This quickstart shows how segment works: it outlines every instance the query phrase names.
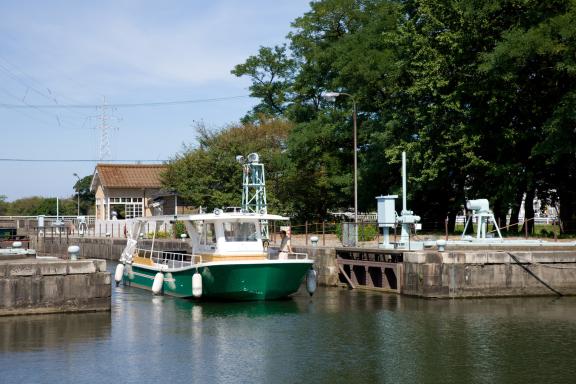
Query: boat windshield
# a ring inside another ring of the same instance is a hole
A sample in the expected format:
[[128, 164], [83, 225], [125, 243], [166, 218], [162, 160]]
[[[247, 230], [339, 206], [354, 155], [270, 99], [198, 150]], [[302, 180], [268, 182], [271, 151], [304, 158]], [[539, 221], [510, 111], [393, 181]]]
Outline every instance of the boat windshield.
[[216, 235], [215, 228], [213, 223], [204, 223], [204, 227], [202, 233], [202, 237], [201, 244], [212, 245], [216, 244]]
[[258, 239], [256, 227], [256, 224], [252, 222], [224, 222], [224, 228], [225, 240], [228, 242], [238, 242], [257, 241]]
[[193, 227], [198, 236], [199, 244], [204, 245], [212, 246], [216, 244], [216, 235], [214, 223], [205, 223], [200, 221], [198, 222], [193, 222]]

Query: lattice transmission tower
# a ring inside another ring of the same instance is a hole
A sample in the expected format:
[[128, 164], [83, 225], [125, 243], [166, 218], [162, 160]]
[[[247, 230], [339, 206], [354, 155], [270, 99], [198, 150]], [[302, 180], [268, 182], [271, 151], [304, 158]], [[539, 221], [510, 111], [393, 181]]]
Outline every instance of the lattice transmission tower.
[[99, 130], [98, 147], [98, 157], [99, 161], [109, 160], [112, 158], [111, 143], [111, 131], [119, 129], [110, 123], [112, 120], [117, 121], [121, 121], [121, 119], [116, 117], [112, 116], [110, 112], [110, 105], [107, 104], [106, 97], [103, 97], [103, 103], [99, 108], [101, 113], [97, 116], [92, 116], [98, 119], [99, 123], [96, 129]]

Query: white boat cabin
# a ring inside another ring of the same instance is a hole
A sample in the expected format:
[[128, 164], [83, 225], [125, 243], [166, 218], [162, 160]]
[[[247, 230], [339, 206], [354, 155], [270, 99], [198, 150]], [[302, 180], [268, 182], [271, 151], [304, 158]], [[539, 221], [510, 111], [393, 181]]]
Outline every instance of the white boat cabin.
[[262, 227], [272, 220], [289, 220], [283, 216], [269, 215], [255, 215], [236, 213], [222, 213], [220, 214], [209, 214], [195, 215], [188, 217], [179, 219], [183, 221], [190, 237], [191, 245], [195, 253], [202, 253], [200, 254], [212, 253], [220, 255], [264, 255], [266, 251], [262, 235]]
[[[185, 240], [190, 245], [193, 255], [198, 255], [205, 261], [212, 260], [214, 261], [230, 257], [238, 257], [252, 259], [264, 259], [269, 257], [268, 241], [262, 237], [264, 226], [273, 221], [280, 221], [287, 222], [289, 218], [277, 215], [231, 212], [199, 214], [178, 216], [178, 220], [184, 223], [188, 236]], [[132, 220], [132, 225], [129, 231], [130, 237], [134, 242], [134, 248], [138, 239], [144, 237], [144, 230], [152, 230], [153, 236], [152, 250], [154, 252], [155, 228], [160, 228], [167, 222], [174, 220], [174, 216], [157, 216], [152, 218], [137, 218]]]

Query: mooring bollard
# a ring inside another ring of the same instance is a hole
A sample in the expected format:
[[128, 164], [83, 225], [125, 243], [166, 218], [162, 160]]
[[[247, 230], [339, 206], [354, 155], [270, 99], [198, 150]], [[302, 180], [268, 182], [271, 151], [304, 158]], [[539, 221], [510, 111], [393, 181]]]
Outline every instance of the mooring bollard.
[[72, 245], [68, 247], [68, 255], [70, 260], [77, 260], [79, 256], [80, 251], [80, 247], [77, 245]]
[[313, 236], [310, 238], [313, 249], [313, 256], [315, 259], [316, 255], [316, 252], [318, 244], [319, 238], [317, 236]]
[[446, 244], [447, 246], [447, 241], [442, 239], [440, 239], [436, 241], [437, 250], [440, 252], [444, 252], [445, 250]]

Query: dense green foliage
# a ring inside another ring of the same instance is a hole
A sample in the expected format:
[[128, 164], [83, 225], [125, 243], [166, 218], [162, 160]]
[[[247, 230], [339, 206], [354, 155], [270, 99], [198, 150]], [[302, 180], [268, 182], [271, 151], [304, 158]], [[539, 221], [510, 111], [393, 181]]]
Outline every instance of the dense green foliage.
[[91, 185], [93, 176], [89, 175], [78, 180], [74, 186], [74, 189], [76, 194], [75, 198], [80, 200], [80, 215], [86, 215], [90, 213], [93, 213], [95, 204], [95, 197], [94, 193], [90, 189]]
[[[52, 216], [57, 214], [56, 198], [48, 198], [36, 196], [18, 199], [12, 202], [6, 202], [6, 197], [0, 194], [0, 215], [27, 216], [47, 215]], [[76, 216], [78, 211], [78, 192], [80, 199], [80, 214], [83, 215], [93, 214], [94, 210], [95, 196], [90, 190], [90, 186], [92, 179], [92, 175], [88, 175], [78, 180], [73, 187], [75, 192], [71, 198], [59, 199], [58, 206], [58, 211], [59, 215], [72, 216]]]
[[6, 200], [6, 196], [4, 195], [0, 195], [0, 215], [5, 215], [5, 211], [6, 213], [8, 203], [4, 200]]
[[61, 215], [76, 215], [77, 207], [77, 203], [74, 198], [66, 199], [60, 199], [58, 202], [58, 212], [57, 209], [57, 205], [56, 198], [47, 198], [35, 196], [26, 198], [19, 199], [12, 202], [0, 202], [0, 215], [29, 216], [45, 215], [54, 216], [58, 213]]
[[[363, 224], [358, 227], [358, 240], [363, 242], [368, 241], [372, 241], [376, 239], [379, 233], [379, 230], [377, 226], [373, 224]], [[343, 236], [343, 224], [337, 223], [335, 229], [335, 233], [338, 239], [342, 242]], [[353, 231], [353, 227], [351, 226], [347, 229], [351, 232]]]
[[236, 155], [246, 156], [256, 151], [266, 166], [267, 205], [273, 211], [287, 212], [291, 210], [285, 184], [285, 176], [288, 164], [283, 153], [286, 147], [288, 135], [292, 127], [291, 123], [277, 119], [265, 119], [257, 122], [234, 125], [220, 131], [211, 131], [202, 125], [196, 126], [198, 146], [184, 146], [182, 152], [169, 162], [163, 181], [167, 189], [174, 190], [192, 205], [206, 209], [240, 206], [242, 193], [242, 167], [235, 159]]
[[[524, 193], [528, 202], [537, 197], [549, 204], [560, 203], [564, 231], [576, 230], [576, 0], [318, 0], [310, 3], [310, 11], [295, 20], [285, 43], [271, 48], [264, 47], [232, 70], [233, 74], [251, 79], [250, 94], [261, 102], [243, 118], [244, 125], [226, 128], [220, 132], [199, 131], [199, 146], [187, 148], [172, 161], [165, 183], [201, 206], [237, 205], [240, 197], [240, 170], [234, 163], [234, 155], [258, 150], [272, 176], [269, 190], [273, 207], [304, 219], [326, 218], [328, 211], [349, 209], [353, 204], [353, 152], [358, 151], [360, 211], [374, 211], [376, 195], [400, 193], [401, 177], [400, 173], [401, 151], [408, 152], [409, 207], [423, 218], [424, 229], [443, 228], [446, 216], [453, 220], [468, 199], [488, 198], [496, 216], [502, 220], [510, 208], [515, 223]], [[279, 142], [268, 143], [270, 123], [285, 126]], [[352, 148], [352, 110], [355, 102], [358, 118], [358, 147]], [[323, 93], [333, 91], [348, 93], [331, 102], [321, 98]], [[527, 203], [526, 217], [533, 217], [532, 205]]]

